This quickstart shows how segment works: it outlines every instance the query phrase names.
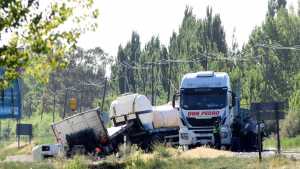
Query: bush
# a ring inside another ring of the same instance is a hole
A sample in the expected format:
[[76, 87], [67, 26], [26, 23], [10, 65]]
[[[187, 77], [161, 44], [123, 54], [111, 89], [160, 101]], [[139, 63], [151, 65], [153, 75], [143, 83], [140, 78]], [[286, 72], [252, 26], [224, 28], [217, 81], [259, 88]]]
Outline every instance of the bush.
[[154, 147], [154, 153], [160, 157], [167, 158], [172, 156], [172, 155], [169, 151], [167, 147], [165, 145], [161, 144], [157, 143], [159, 144], [155, 144]]
[[300, 133], [300, 111], [299, 113], [300, 105], [300, 89], [299, 91], [294, 93], [291, 97], [290, 101], [289, 102], [289, 112], [283, 124], [283, 134], [284, 136], [293, 137]]
[[119, 156], [126, 159], [127, 158], [133, 154], [140, 151], [140, 150], [137, 145], [126, 144], [126, 147], [124, 147], [124, 144], [120, 144], [118, 150], [119, 148], [119, 153], [118, 151]]
[[63, 169], [88, 169], [88, 166], [86, 160], [81, 156], [75, 156], [72, 160], [68, 161], [64, 167], [63, 165]]
[[164, 160], [157, 156], [153, 158], [150, 158], [146, 160], [142, 158], [142, 152], [140, 151], [136, 151], [135, 153], [131, 154], [131, 156], [127, 159], [126, 164], [126, 169], [157, 169], [166, 168], [166, 162]]

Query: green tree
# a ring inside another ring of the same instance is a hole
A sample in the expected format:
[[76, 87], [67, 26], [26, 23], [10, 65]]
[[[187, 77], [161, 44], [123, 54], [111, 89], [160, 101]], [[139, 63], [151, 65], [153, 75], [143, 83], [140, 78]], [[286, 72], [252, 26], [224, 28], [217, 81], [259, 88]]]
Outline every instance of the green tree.
[[[3, 43], [0, 49], [0, 67], [5, 68], [5, 74], [1, 79], [0, 88], [6, 87], [11, 80], [19, 77], [25, 74], [28, 74], [42, 81], [47, 81], [50, 72], [59, 67], [65, 67], [67, 62], [65, 55], [71, 49], [75, 47], [78, 38], [83, 31], [94, 30], [96, 26], [95, 19], [98, 15], [98, 10], [92, 10], [93, 0], [84, 1], [79, 0], [63, 1], [52, 1], [48, 2], [44, 1], [42, 2], [47, 5], [45, 9], [41, 4], [40, 6], [41, 1], [37, 0], [1, 0], [0, 5], [0, 38]], [[64, 25], [72, 24], [72, 26], [66, 26]], [[89, 26], [85, 27], [87, 23]]]

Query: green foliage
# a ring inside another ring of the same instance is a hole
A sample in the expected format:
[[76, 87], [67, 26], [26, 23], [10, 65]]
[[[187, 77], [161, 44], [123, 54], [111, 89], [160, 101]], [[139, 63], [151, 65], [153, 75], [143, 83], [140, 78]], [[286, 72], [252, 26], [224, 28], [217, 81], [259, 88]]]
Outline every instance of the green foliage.
[[[188, 72], [201, 70], [206, 65], [205, 56], [200, 55], [205, 52], [221, 52], [226, 53], [228, 49], [226, 43], [224, 30], [219, 15], [212, 15], [212, 8], [207, 8], [207, 15], [205, 19], [197, 19], [193, 14], [191, 8], [186, 8], [183, 20], [178, 35], [174, 32], [171, 38], [169, 47], [168, 48], [161, 44], [159, 37], [152, 37], [150, 41], [149, 41], [142, 50], [140, 46], [139, 35], [135, 32], [133, 32], [130, 42], [127, 43], [125, 47], [120, 46], [118, 50], [117, 59], [115, 65], [112, 66], [112, 86], [117, 94], [129, 92], [139, 92], [152, 97], [153, 104], [161, 104], [170, 101], [172, 95], [177, 91], [179, 82], [182, 75]], [[196, 59], [201, 60], [200, 64], [194, 63], [183, 64], [170, 62], [159, 64], [153, 64], [153, 62], [166, 61], [172, 59], [174, 60], [179, 59]]]
[[154, 147], [154, 152], [158, 157], [165, 158], [171, 157], [171, 154], [165, 145], [161, 144], [157, 144], [153, 145]]
[[[32, 117], [27, 117], [21, 120], [21, 123], [32, 124], [33, 128], [33, 136], [34, 144], [36, 144], [55, 143], [55, 136], [54, 138], [53, 132], [51, 128], [52, 120], [52, 114], [48, 113], [44, 114], [42, 120], [40, 114], [35, 113]], [[4, 120], [6, 121], [2, 121], [2, 126], [1, 130], [2, 138], [1, 142], [6, 141], [4, 140], [8, 139], [6, 145], [16, 141], [16, 132], [15, 134], [16, 128], [15, 130], [16, 125], [16, 121], [14, 120]], [[28, 137], [23, 137], [22, 136], [21, 141], [27, 142], [28, 141]], [[59, 121], [60, 117], [56, 116], [56, 117], [55, 121]]]
[[286, 136], [294, 137], [298, 134], [300, 133], [300, 73], [298, 73], [294, 80], [294, 93], [290, 96], [289, 103], [289, 111], [283, 125], [283, 134]]
[[[25, 74], [30, 75], [41, 81], [46, 82], [50, 73], [58, 67], [65, 67], [66, 63], [65, 54], [75, 47], [77, 40], [82, 32], [94, 29], [97, 25], [93, 23], [98, 14], [97, 10], [91, 10], [93, 4], [92, 0], [88, 3], [85, 1], [78, 0], [66, 1], [51, 1], [46, 3], [47, 7], [43, 9], [39, 4], [39, 0], [27, 0], [23, 1], [19, 0], [2, 0], [0, 3], [0, 12], [3, 14], [0, 18], [0, 32], [1, 42], [5, 42], [0, 49], [0, 67], [5, 69], [5, 74], [1, 78], [0, 89], [8, 86], [10, 81]], [[82, 26], [87, 22], [91, 25], [88, 28]], [[74, 24], [70, 27], [61, 27], [67, 24]], [[10, 37], [4, 40], [3, 37]]]
[[[104, 88], [106, 69], [112, 60], [100, 47], [88, 50], [85, 50], [78, 48], [71, 54], [67, 56], [69, 63], [64, 69], [57, 70], [51, 74], [49, 84], [42, 84], [32, 78], [27, 76], [23, 78], [24, 80], [23, 87], [24, 97], [23, 108], [25, 116], [31, 116], [34, 112], [38, 112], [41, 114], [52, 113], [53, 111], [58, 112], [55, 116], [65, 117], [73, 114], [69, 107], [69, 98], [77, 98], [78, 107], [77, 111], [82, 111], [100, 106], [102, 102], [102, 98], [104, 94]], [[103, 111], [107, 112], [109, 108], [110, 100], [106, 98]], [[108, 82], [106, 96], [110, 95], [110, 87]]]
[[126, 169], [153, 169], [166, 168], [168, 167], [166, 162], [163, 160], [159, 158], [150, 159], [146, 161], [138, 157], [134, 158], [133, 158], [127, 162]]
[[[284, 123], [284, 135], [293, 136], [300, 133], [299, 96], [299, 73], [300, 69], [299, 54], [298, 50], [275, 49], [276, 46], [292, 46], [300, 44], [300, 17], [293, 12], [286, 9], [286, 0], [270, 0], [266, 17], [264, 22], [260, 25], [254, 28], [247, 44], [239, 51], [235, 39], [233, 39], [232, 48], [228, 48], [220, 14], [213, 15], [212, 9], [208, 7], [206, 13], [206, 17], [202, 19], [198, 19], [193, 13], [191, 8], [187, 7], [184, 13], [184, 17], [177, 33], [173, 32], [169, 44], [167, 48], [160, 43], [159, 37], [152, 37], [150, 41], [146, 43], [144, 48], [140, 48], [139, 35], [134, 31], [130, 40], [125, 47], [120, 46], [115, 64], [112, 67], [112, 76], [111, 85], [114, 95], [129, 92], [138, 92], [147, 95], [152, 101], [154, 105], [159, 104], [163, 104], [171, 100], [171, 96], [177, 91], [182, 77], [185, 73], [201, 71], [206, 69], [211, 70], [228, 72], [230, 75], [234, 92], [240, 87], [241, 91], [241, 106], [247, 109], [252, 102], [289, 101], [289, 106], [287, 118]], [[269, 132], [275, 131], [271, 123], [267, 127]], [[260, 44], [272, 45], [270, 48], [258, 46]], [[154, 62], [159, 64], [151, 64]]]
[[[292, 149], [292, 150], [296, 149], [298, 150], [300, 146], [300, 135], [298, 135], [294, 137], [281, 137], [281, 145], [284, 150]], [[267, 139], [262, 143], [264, 143], [264, 147], [267, 148], [272, 147], [270, 148], [275, 148], [277, 145], [276, 137], [274, 136], [271, 137]]]
[[63, 169], [88, 169], [88, 166], [85, 159], [83, 158], [85, 157], [79, 156], [75, 156], [74, 158], [68, 161], [67, 162], [63, 167]]

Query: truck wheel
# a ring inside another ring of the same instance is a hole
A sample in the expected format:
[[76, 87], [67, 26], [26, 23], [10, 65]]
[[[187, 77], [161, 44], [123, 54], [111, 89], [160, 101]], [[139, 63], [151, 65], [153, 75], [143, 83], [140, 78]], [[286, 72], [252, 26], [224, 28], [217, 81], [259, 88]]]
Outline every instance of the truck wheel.
[[231, 146], [229, 145], [222, 145], [221, 148], [221, 150], [228, 150], [226, 151], [231, 150]]
[[227, 146], [226, 145], [222, 145], [220, 148], [220, 150], [227, 150]]
[[183, 145], [183, 151], [185, 151], [189, 150], [189, 146], [187, 145]]

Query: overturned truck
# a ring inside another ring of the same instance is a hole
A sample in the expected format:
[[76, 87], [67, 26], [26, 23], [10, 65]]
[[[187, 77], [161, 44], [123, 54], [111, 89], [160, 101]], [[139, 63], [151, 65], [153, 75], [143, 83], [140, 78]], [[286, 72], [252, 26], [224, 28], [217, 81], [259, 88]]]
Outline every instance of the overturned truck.
[[73, 115], [59, 122], [52, 124], [53, 132], [57, 140], [57, 142], [65, 147], [66, 156], [69, 156], [77, 153], [92, 154], [99, 153], [106, 155], [118, 151], [119, 146], [124, 143], [135, 144], [146, 151], [151, 149], [152, 145], [157, 142], [170, 145], [178, 145], [178, 134], [179, 128], [178, 113], [178, 109], [174, 108], [170, 105], [165, 105], [153, 107], [148, 99], [144, 95], [134, 94], [125, 94], [113, 101], [110, 108], [110, 116], [113, 127], [107, 128], [100, 114], [101, 114], [100, 109], [95, 109]]
[[91, 153], [95, 153], [96, 148], [101, 148], [102, 152], [106, 154], [110, 153], [113, 149], [109, 141], [109, 136], [106, 128], [100, 115], [100, 109], [94, 109], [85, 112], [79, 113], [64, 119], [62, 121], [52, 124], [52, 129], [58, 143], [64, 146], [66, 155], [69, 156], [78, 153], [86, 154]]

